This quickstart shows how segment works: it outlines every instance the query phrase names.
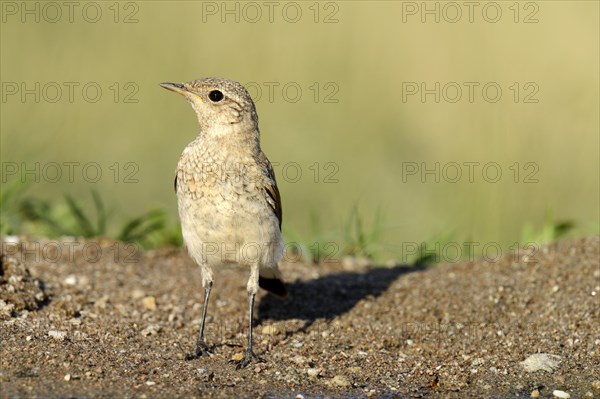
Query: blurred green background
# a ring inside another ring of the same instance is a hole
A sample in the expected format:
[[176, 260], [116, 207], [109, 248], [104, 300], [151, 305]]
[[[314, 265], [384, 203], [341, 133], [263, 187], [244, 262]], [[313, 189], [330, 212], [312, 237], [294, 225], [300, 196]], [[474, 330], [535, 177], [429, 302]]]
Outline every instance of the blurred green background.
[[[404, 259], [403, 244], [447, 239], [498, 243], [504, 247], [529, 238], [549, 225], [571, 220], [575, 225], [572, 235], [597, 234], [599, 216], [599, 2], [577, 1], [476, 3], [471, 18], [464, 3], [422, 2], [373, 1], [273, 3], [169, 1], [105, 2], [76, 2], [72, 11], [59, 1], [61, 15], [43, 2], [6, 2], [2, 2], [1, 49], [1, 148], [3, 189], [22, 180], [22, 167], [33, 168], [39, 163], [39, 181], [32, 184], [26, 194], [62, 204], [65, 192], [92, 210], [91, 189], [97, 190], [117, 224], [151, 209], [164, 209], [174, 227], [177, 219], [173, 179], [178, 156], [197, 131], [195, 114], [183, 99], [157, 86], [162, 81], [182, 82], [208, 76], [226, 77], [244, 83], [257, 101], [263, 148], [275, 166], [284, 206], [284, 231], [287, 241], [374, 241], [367, 253], [380, 259]], [[407, 89], [421, 89], [422, 82], [431, 93], [409, 95]], [[61, 164], [62, 177], [54, 182], [55, 174], [50, 163]], [[437, 162], [439, 174], [420, 174], [422, 168], [434, 169]], [[72, 183], [68, 177], [68, 162], [75, 162]], [[462, 167], [462, 177], [455, 181], [456, 164]], [[475, 163], [472, 182], [468, 175], [470, 161]], [[472, 102], [466, 82], [474, 82]], [[98, 164], [102, 177], [93, 183]], [[493, 103], [497, 86], [503, 93]], [[405, 174], [416, 165], [417, 174]], [[503, 176], [494, 183], [497, 169]], [[97, 86], [103, 91], [96, 101]], [[484, 84], [492, 88], [482, 94]]]

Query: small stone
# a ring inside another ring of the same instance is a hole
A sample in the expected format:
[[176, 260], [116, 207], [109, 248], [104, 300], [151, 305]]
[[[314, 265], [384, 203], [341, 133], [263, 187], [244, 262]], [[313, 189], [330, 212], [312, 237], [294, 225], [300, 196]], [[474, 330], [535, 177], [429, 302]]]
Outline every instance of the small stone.
[[50, 330], [47, 335], [57, 340], [63, 341], [66, 337], [66, 332], [62, 331]]
[[26, 341], [31, 341], [32, 339], [32, 337], [30, 336], [26, 336]]
[[558, 398], [564, 399], [568, 399], [571, 397], [570, 394], [564, 391], [560, 390], [554, 390], [553, 393], [554, 396]]
[[152, 386], [156, 384], [155, 382], [151, 381], [146, 381], [146, 385], [148, 386]]
[[596, 395], [600, 395], [600, 380], [596, 380], [591, 383], [592, 390]]
[[531, 398], [538, 398], [540, 395], [540, 393], [538, 389], [536, 389], [532, 391], [530, 395]]
[[15, 308], [14, 304], [10, 303], [10, 304], [2, 300], [0, 300], [0, 319], [8, 319], [12, 316], [15, 309]]
[[244, 354], [241, 352], [237, 352], [229, 359], [232, 361], [240, 361], [244, 358]]
[[301, 365], [305, 364], [307, 360], [304, 356], [298, 355], [296, 355], [290, 360], [294, 363], [301, 366]]
[[542, 353], [538, 353], [530, 356], [522, 362], [520, 363], [526, 371], [531, 372], [542, 370], [550, 373], [556, 370], [559, 366], [560, 360], [560, 356], [550, 354]]
[[207, 382], [213, 379], [214, 375], [214, 373], [206, 369], [202, 368], [199, 368], [196, 370], [200, 379], [206, 382]]
[[274, 326], [266, 326], [262, 328], [262, 334], [269, 335], [275, 335], [279, 332], [277, 328]]
[[319, 368], [308, 368], [306, 371], [307, 375], [310, 377], [318, 377], [321, 371]]
[[16, 245], [20, 243], [20, 238], [17, 236], [13, 235], [9, 235], [4, 237], [4, 242], [7, 244]]
[[70, 381], [71, 380], [71, 376], [70, 374], [66, 374], [64, 377], [65, 382], [66, 381]]
[[144, 307], [149, 310], [153, 311], [156, 310], [156, 298], [153, 296], [146, 296], [141, 300]]
[[142, 298], [146, 295], [144, 291], [139, 289], [134, 289], [131, 294], [132, 299], [136, 300]]
[[63, 280], [63, 282], [66, 286], [67, 285], [73, 286], [77, 284], [77, 277], [74, 275], [72, 274], [68, 276]]
[[342, 387], [347, 387], [351, 385], [351, 384], [347, 377], [346, 377], [342, 375], [337, 375], [333, 377], [331, 381], [334, 385]]
[[358, 268], [364, 268], [368, 266], [372, 265], [372, 261], [365, 257], [346, 256], [342, 258], [341, 262], [343, 270], [355, 270]]
[[155, 324], [153, 324], [148, 326], [140, 332], [143, 336], [147, 336], [156, 335], [161, 329], [161, 327]]
[[94, 301], [94, 308], [102, 309], [106, 309], [110, 299], [111, 298], [107, 295], [105, 295], [100, 298]]
[[305, 399], [303, 395], [299, 394], [297, 395], [296, 395], [294, 399]]

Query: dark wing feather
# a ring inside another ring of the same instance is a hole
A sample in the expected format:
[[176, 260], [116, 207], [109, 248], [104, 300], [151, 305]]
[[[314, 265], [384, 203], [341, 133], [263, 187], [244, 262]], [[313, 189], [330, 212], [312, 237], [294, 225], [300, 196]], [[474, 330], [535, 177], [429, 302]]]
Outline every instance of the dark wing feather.
[[174, 183], [174, 188], [176, 194], [177, 192], [177, 173], [175, 176]]
[[259, 276], [259, 286], [264, 289], [282, 298], [286, 298], [288, 295], [287, 289], [285, 283], [281, 279], [275, 278], [266, 278]]
[[282, 209], [280, 193], [278, 189], [273, 169], [271, 164], [265, 155], [261, 152], [258, 157], [257, 162], [266, 172], [266, 179], [262, 180], [263, 184], [263, 189], [265, 190], [267, 202], [278, 219], [280, 231], [281, 230], [282, 220]]

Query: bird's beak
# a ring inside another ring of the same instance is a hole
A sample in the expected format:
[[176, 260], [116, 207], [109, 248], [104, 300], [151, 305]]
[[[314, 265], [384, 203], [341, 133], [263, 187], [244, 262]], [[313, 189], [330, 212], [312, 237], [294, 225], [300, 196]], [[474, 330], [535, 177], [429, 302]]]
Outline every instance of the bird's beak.
[[183, 84], [166, 82], [165, 83], [161, 83], [160, 86], [166, 89], [180, 94], [185, 95], [189, 92]]

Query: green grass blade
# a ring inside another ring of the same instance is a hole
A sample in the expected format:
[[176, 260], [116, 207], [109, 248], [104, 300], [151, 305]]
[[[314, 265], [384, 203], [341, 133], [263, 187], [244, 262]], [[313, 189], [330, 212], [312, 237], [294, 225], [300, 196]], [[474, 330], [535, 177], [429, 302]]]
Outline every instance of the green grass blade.
[[96, 234], [92, 224], [89, 219], [84, 213], [82, 209], [75, 201], [70, 195], [66, 194], [65, 197], [68, 207], [70, 213], [73, 217], [76, 223], [76, 227], [79, 229], [79, 233], [84, 237], [92, 237]]
[[94, 203], [96, 209], [97, 221], [95, 235], [105, 235], [106, 233], [107, 216], [103, 202], [100, 196], [96, 190], [92, 190], [92, 195]]

